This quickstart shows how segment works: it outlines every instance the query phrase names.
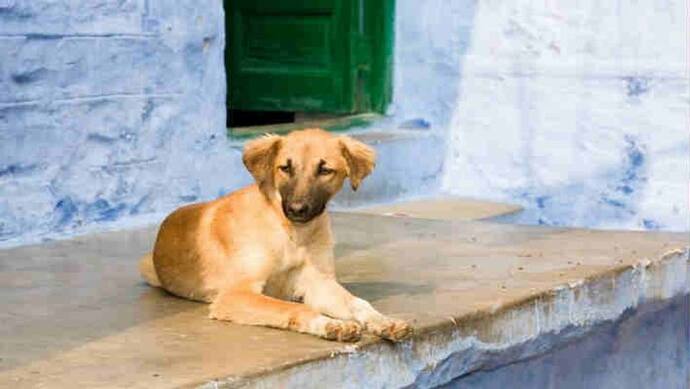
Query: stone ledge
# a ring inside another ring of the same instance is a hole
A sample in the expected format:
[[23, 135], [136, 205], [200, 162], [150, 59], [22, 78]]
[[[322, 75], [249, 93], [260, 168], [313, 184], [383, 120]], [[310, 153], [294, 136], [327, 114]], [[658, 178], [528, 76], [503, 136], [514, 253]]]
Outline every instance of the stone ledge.
[[385, 204], [360, 207], [350, 211], [355, 213], [399, 217], [408, 217], [439, 220], [458, 221], [484, 220], [508, 216], [521, 212], [523, 208], [517, 205], [467, 198], [440, 196], [436, 197], [413, 199]]
[[0, 335], [3, 339], [0, 384], [16, 387], [59, 386], [110, 386], [303, 387], [316, 386], [365, 387], [434, 386], [478, 369], [511, 362], [546, 352], [589, 331], [596, 325], [615, 320], [631, 308], [688, 294], [688, 238], [682, 234], [597, 231], [396, 218], [336, 213], [333, 224], [339, 241], [336, 252], [339, 278], [348, 289], [372, 302], [382, 312], [414, 321], [417, 331], [412, 340], [395, 345], [369, 337], [354, 345], [327, 342], [310, 336], [263, 328], [241, 326], [208, 320], [205, 305], [180, 300], [143, 285], [136, 273], [137, 256], [149, 250], [155, 233], [154, 229], [103, 234], [47, 244], [0, 251], [0, 301], [2, 305]]

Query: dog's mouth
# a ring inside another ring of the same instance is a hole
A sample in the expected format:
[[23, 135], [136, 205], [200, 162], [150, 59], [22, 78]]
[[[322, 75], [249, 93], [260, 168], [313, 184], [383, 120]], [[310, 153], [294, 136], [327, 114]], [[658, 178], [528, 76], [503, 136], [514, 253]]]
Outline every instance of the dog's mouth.
[[286, 213], [286, 217], [292, 222], [298, 224], [305, 224], [312, 220], [315, 217], [307, 216], [294, 216]]

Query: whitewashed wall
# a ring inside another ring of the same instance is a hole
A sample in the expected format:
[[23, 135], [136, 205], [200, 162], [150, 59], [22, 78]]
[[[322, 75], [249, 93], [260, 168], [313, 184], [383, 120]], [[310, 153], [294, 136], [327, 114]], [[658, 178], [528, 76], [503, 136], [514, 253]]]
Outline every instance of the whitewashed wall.
[[[478, 1], [472, 8], [472, 16], [464, 15], [465, 31], [447, 31], [451, 36], [427, 54], [436, 58], [448, 58], [448, 53], [462, 53], [444, 65], [456, 74], [445, 81], [454, 96], [448, 127], [449, 142], [442, 189], [455, 194], [516, 202], [528, 209], [517, 221], [543, 224], [650, 229], [687, 230], [690, 224], [688, 213], [688, 180], [690, 176], [687, 1], [587, 1], [562, 2], [548, 1]], [[419, 15], [430, 30], [458, 23], [452, 6], [430, 15], [432, 8], [442, 9], [443, 2], [437, 0]], [[410, 15], [403, 11], [399, 18], [405, 39], [405, 21]]]

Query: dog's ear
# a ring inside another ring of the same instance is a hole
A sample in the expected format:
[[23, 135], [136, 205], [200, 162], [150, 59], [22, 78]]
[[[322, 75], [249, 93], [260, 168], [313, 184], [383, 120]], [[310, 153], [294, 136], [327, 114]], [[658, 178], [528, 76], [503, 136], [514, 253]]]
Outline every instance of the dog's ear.
[[348, 174], [352, 189], [356, 191], [362, 180], [372, 172], [375, 166], [375, 161], [376, 157], [375, 150], [369, 146], [348, 136], [341, 136], [340, 141], [342, 154], [346, 161], [348, 166]]
[[272, 185], [273, 177], [272, 171], [275, 158], [281, 146], [282, 137], [275, 135], [266, 135], [245, 144], [242, 161], [261, 189], [265, 189], [266, 186]]

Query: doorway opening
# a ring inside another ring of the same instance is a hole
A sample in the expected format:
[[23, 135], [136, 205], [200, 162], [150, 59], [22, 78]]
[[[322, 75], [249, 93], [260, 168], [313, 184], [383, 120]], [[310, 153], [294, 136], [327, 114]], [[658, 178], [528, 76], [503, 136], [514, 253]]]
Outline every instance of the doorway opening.
[[304, 123], [310, 123], [343, 119], [349, 116], [348, 114], [341, 114], [310, 112], [278, 111], [262, 111], [233, 109], [227, 108], [227, 128], [259, 126], [268, 126], [272, 125], [293, 123], [297, 124]]

